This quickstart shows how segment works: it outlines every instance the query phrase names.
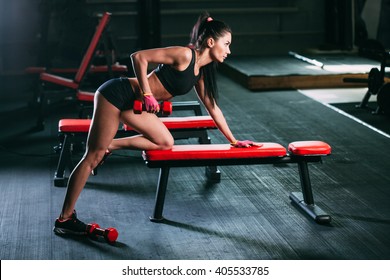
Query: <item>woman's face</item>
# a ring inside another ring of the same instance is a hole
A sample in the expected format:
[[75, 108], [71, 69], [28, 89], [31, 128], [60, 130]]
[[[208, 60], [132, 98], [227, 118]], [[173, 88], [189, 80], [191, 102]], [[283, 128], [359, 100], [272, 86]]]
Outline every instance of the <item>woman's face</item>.
[[230, 32], [226, 32], [224, 36], [221, 37], [216, 40], [212, 40], [209, 45], [210, 49], [210, 55], [213, 61], [219, 62], [222, 63], [227, 57], [231, 52], [230, 50], [230, 46], [232, 38], [231, 34]]

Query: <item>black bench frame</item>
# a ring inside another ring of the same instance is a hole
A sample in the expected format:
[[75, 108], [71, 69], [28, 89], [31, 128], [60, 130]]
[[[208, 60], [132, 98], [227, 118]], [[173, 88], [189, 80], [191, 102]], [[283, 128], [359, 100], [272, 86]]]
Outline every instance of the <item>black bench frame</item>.
[[153, 222], [162, 222], [165, 220], [163, 216], [163, 210], [167, 187], [170, 168], [177, 167], [196, 167], [212, 165], [218, 166], [233, 165], [273, 164], [278, 164], [297, 163], [300, 177], [302, 192], [292, 192], [289, 196], [292, 202], [306, 213], [319, 224], [327, 224], [331, 222], [331, 216], [325, 213], [322, 209], [315, 205], [314, 200], [309, 173], [308, 164], [310, 162], [322, 162], [322, 156], [313, 155], [305, 156], [285, 155], [287, 156], [279, 157], [247, 158], [243, 159], [231, 158], [203, 160], [195, 159], [181, 160], [151, 161], [145, 160], [146, 165], [151, 168], [160, 168], [155, 201], [155, 205], [153, 215], [149, 218]]
[[[86, 141], [88, 132], [60, 132], [59, 134], [60, 144], [54, 148], [60, 153], [56, 171], [54, 175], [54, 186], [59, 187], [64, 187], [67, 183], [67, 179], [65, 176], [65, 171], [68, 167], [70, 173], [75, 167], [72, 158], [74, 150], [83, 150], [82, 146], [83, 146], [82, 142]], [[175, 140], [183, 139], [198, 138], [199, 144], [210, 144], [211, 140], [208, 134], [208, 128], [191, 128], [189, 129], [171, 129], [170, 131]], [[194, 112], [195, 116], [201, 116], [202, 113], [199, 101], [184, 101], [182, 102], [173, 102], [172, 104], [173, 110], [180, 111], [188, 110]], [[220, 172], [216, 166], [206, 166], [205, 173], [211, 179], [217, 182], [220, 180]], [[131, 136], [139, 134], [136, 131], [119, 129], [115, 137], [117, 138]], [[75, 146], [77, 145], [81, 146], [78, 148]]]

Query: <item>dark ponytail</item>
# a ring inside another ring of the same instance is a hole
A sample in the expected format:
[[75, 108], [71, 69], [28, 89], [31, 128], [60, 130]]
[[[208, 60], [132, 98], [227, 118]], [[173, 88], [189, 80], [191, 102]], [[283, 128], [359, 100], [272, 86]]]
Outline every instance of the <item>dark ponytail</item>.
[[[202, 52], [207, 46], [207, 39], [211, 37], [216, 40], [223, 36], [227, 33], [231, 33], [230, 27], [221, 21], [212, 19], [208, 12], [203, 12], [199, 17], [192, 30], [191, 35], [189, 46], [193, 48]], [[218, 89], [216, 81], [216, 74], [217, 62], [213, 62], [204, 66], [200, 70], [200, 74], [203, 76], [205, 89], [206, 94], [213, 103], [217, 101], [218, 95]]]

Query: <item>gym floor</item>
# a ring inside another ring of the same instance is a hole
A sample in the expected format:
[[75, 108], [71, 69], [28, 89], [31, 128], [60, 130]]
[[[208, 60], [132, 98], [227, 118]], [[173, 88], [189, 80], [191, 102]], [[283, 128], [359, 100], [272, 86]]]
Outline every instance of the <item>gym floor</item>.
[[[99, 170], [99, 175], [90, 178], [76, 206], [80, 220], [87, 222], [97, 222], [103, 227], [116, 227], [119, 232], [118, 242], [113, 245], [88, 239], [56, 236], [51, 230], [61, 208], [66, 188], [53, 187], [53, 177], [58, 158], [52, 147], [58, 145], [57, 128], [59, 118], [77, 117], [76, 104], [54, 105], [47, 119], [44, 131], [30, 132], [35, 120], [30, 110], [17, 106], [25, 104], [24, 93], [19, 93], [22, 98], [8, 98], [0, 105], [5, 108], [0, 116], [4, 125], [1, 131], [0, 207], [1, 211], [0, 259], [5, 260], [98, 260], [201, 260], [255, 259], [274, 260], [381, 260], [390, 258], [390, 180], [388, 155], [390, 151], [390, 138], [324, 105], [330, 103], [360, 101], [366, 89], [283, 90], [252, 92], [223, 75], [219, 77], [220, 105], [236, 138], [279, 143], [285, 146], [296, 140], [322, 140], [332, 145], [332, 155], [323, 159], [323, 164], [309, 164], [315, 202], [333, 218], [330, 225], [318, 225], [290, 203], [289, 192], [301, 190], [296, 165], [275, 166], [271, 165], [228, 166], [220, 167], [223, 179], [217, 185], [206, 182], [203, 168], [176, 168], [171, 171], [164, 212], [167, 222], [154, 224], [148, 220], [153, 210], [158, 171], [146, 167], [138, 152], [121, 151], [114, 154]], [[224, 137], [217, 131], [209, 131], [213, 143], [226, 143]], [[175, 100], [193, 100], [197, 97], [192, 93]], [[178, 143], [196, 143], [192, 139], [178, 141]]]

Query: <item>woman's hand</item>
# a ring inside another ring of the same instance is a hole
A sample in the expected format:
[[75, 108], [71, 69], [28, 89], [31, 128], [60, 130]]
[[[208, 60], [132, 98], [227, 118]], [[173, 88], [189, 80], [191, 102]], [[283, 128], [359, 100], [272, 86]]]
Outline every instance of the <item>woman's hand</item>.
[[144, 93], [144, 102], [146, 111], [150, 113], [155, 113], [159, 112], [160, 108], [159, 104], [155, 98], [152, 93]]
[[239, 148], [246, 148], [251, 146], [255, 146], [260, 147], [263, 145], [260, 143], [256, 143], [250, 140], [238, 140], [230, 144], [233, 146]]

